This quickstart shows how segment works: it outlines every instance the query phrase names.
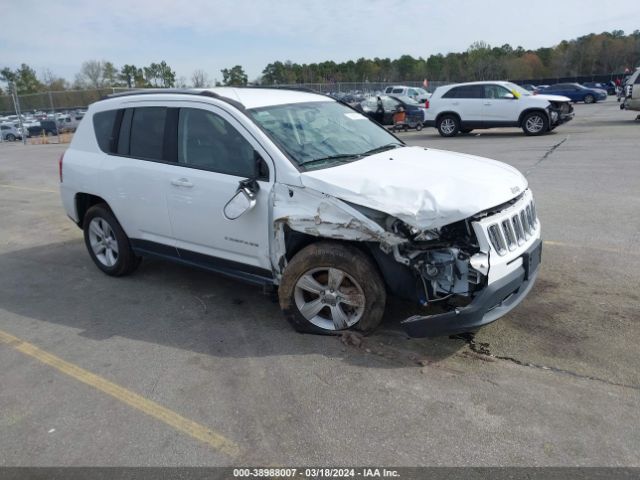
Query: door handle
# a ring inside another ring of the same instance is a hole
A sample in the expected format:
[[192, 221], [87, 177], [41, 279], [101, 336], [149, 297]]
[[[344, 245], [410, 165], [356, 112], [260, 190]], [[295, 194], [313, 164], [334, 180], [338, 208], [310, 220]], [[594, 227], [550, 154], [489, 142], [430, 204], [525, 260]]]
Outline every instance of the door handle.
[[182, 187], [190, 188], [194, 186], [195, 185], [188, 180], [189, 179], [184, 178], [181, 178], [177, 179], [171, 180], [171, 184], [175, 186]]
[[486, 106], [489, 106], [493, 104], [491, 102], [487, 102], [483, 104]]

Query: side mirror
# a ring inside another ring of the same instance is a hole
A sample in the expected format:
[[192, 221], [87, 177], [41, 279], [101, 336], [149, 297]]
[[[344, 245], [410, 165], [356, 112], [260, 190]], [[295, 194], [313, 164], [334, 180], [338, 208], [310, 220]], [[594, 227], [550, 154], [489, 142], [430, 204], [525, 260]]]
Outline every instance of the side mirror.
[[504, 99], [516, 99], [516, 98], [512, 93], [508, 93], [503, 96]]
[[233, 197], [228, 201], [223, 210], [223, 213], [226, 218], [230, 220], [234, 220], [238, 218], [248, 211], [255, 207], [257, 200], [257, 193], [259, 190], [259, 186], [255, 179], [247, 179], [240, 182], [237, 190]]

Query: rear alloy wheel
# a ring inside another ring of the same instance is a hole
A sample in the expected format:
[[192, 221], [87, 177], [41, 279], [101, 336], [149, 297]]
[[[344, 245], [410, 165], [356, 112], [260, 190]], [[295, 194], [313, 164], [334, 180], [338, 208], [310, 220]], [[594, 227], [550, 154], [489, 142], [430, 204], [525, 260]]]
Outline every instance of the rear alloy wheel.
[[589, 94], [585, 96], [584, 101], [585, 104], [590, 104], [595, 102], [595, 98], [593, 95]]
[[459, 121], [456, 116], [447, 114], [440, 117], [437, 127], [439, 132], [441, 136], [446, 137], [452, 137], [457, 135], [460, 130]]
[[525, 134], [533, 136], [542, 134], [548, 131], [549, 127], [549, 122], [547, 117], [544, 113], [540, 112], [532, 112], [525, 116], [522, 122], [522, 128]]
[[286, 267], [278, 292], [281, 307], [287, 319], [295, 329], [301, 332], [327, 334], [336, 334], [349, 329], [367, 333], [379, 325], [382, 319], [386, 298], [384, 283], [372, 262], [365, 254], [356, 248], [345, 244], [326, 242], [320, 242], [308, 246], [296, 254]]
[[128, 238], [110, 209], [103, 203], [90, 208], [85, 216], [83, 225], [85, 244], [94, 263], [105, 273], [112, 276], [122, 276], [131, 273], [141, 261], [133, 252]]

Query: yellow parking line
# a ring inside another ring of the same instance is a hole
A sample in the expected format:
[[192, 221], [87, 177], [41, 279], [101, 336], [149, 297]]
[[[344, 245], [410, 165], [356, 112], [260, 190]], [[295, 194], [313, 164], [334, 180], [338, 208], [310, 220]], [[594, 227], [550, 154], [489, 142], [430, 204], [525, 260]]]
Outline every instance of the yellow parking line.
[[49, 193], [59, 193], [58, 191], [54, 190], [42, 189], [30, 187], [26, 187], [13, 185], [4, 184], [0, 184], [0, 187], [7, 188], [22, 190], [29, 191], [33, 191]]
[[42, 350], [37, 347], [14, 336], [0, 330], [0, 343], [4, 343], [18, 351], [42, 362], [73, 378], [113, 397], [122, 402], [159, 420], [179, 431], [205, 443], [217, 450], [233, 457], [237, 456], [241, 450], [237, 445], [223, 436], [158, 404], [103, 378]]

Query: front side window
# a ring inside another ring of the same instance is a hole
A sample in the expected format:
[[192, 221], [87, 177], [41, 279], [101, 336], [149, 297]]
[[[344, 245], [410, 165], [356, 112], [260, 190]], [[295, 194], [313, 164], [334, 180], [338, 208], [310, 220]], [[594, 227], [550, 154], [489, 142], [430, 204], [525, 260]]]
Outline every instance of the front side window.
[[392, 93], [397, 94], [403, 93], [404, 89], [402, 88], [394, 88], [392, 91]]
[[131, 129], [129, 153], [132, 157], [155, 160], [163, 160], [163, 151], [165, 128], [165, 123], [167, 112], [166, 107], [141, 107], [133, 109], [133, 117], [131, 123]]
[[514, 95], [510, 91], [503, 87], [499, 85], [488, 84], [484, 86], [484, 97], [490, 99], [505, 99], [509, 94]]
[[200, 109], [184, 108], [180, 110], [178, 125], [178, 162], [183, 165], [243, 177], [252, 177], [255, 173], [255, 153], [251, 144], [226, 120], [212, 112]]
[[304, 165], [305, 169], [329, 167], [344, 162], [359, 160], [374, 152], [403, 145], [395, 137], [360, 113], [336, 102], [321, 101], [271, 106], [249, 110], [250, 114], [256, 122], [288, 155], [299, 166]]

